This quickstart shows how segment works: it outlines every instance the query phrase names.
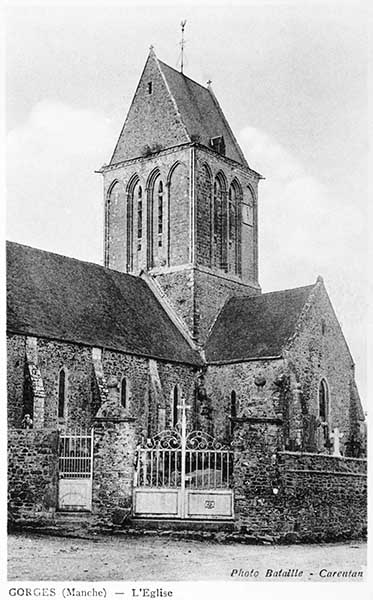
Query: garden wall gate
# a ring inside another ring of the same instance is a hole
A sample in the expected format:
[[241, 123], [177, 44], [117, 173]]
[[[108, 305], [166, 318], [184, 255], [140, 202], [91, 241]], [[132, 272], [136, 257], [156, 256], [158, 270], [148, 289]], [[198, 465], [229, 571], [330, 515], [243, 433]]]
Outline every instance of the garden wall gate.
[[93, 464], [93, 429], [91, 430], [81, 430], [60, 434], [59, 457], [59, 477], [58, 506], [59, 510], [67, 511], [92, 510], [92, 486]]
[[185, 402], [181, 407], [181, 423], [174, 429], [164, 431], [150, 439], [137, 450], [134, 486], [134, 514], [138, 517], [180, 519], [232, 519], [234, 515], [233, 510], [233, 492], [231, 485], [233, 470], [233, 452], [204, 431], [193, 431], [187, 434], [186, 427]]

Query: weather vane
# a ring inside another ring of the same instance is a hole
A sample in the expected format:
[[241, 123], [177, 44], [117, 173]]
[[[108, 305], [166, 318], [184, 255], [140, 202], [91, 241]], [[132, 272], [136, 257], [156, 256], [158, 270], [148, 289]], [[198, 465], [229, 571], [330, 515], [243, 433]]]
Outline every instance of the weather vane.
[[186, 20], [182, 20], [180, 26], [181, 24], [181, 33], [182, 33], [180, 45], [181, 47], [181, 69], [180, 67], [181, 73], [183, 73], [184, 63], [184, 48], [186, 41], [185, 43], [184, 36], [184, 32], [185, 26], [187, 22]]

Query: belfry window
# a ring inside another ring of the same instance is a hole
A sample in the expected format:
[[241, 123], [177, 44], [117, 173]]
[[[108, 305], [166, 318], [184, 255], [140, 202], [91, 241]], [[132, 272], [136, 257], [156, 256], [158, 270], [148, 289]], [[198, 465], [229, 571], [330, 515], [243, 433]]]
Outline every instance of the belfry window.
[[240, 196], [238, 184], [235, 182], [229, 187], [228, 200], [228, 270], [236, 274], [240, 274], [240, 217], [239, 219], [240, 211]]
[[148, 82], [147, 85], [147, 90], [149, 95], [151, 95], [153, 90], [152, 83], [153, 82]]
[[66, 394], [66, 374], [64, 369], [61, 369], [59, 373], [58, 388], [58, 418], [62, 420], [65, 416]]
[[160, 179], [158, 186], [157, 194], [158, 204], [158, 246], [162, 246], [162, 237], [161, 237], [163, 233], [163, 207], [164, 203], [163, 200], [164, 196], [163, 185], [162, 181]]
[[213, 207], [213, 225], [212, 230], [213, 237], [212, 241], [213, 251], [213, 266], [220, 268], [224, 268], [223, 261], [223, 188], [220, 179], [217, 177], [214, 182]]
[[141, 242], [143, 234], [143, 211], [142, 194], [142, 190], [141, 186], [138, 187], [137, 200], [137, 249], [141, 251]]

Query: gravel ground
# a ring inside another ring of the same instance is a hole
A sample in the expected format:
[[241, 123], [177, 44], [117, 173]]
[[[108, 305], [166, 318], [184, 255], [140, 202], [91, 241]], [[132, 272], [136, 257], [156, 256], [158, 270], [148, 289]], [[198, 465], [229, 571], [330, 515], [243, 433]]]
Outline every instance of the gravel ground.
[[[320, 570], [333, 571], [365, 571], [366, 561], [366, 543], [361, 541], [347, 543], [280, 546], [258, 546], [238, 544], [220, 544], [215, 542], [182, 540], [153, 536], [95, 536], [92, 540], [47, 536], [35, 534], [11, 534], [8, 539], [8, 580], [41, 581], [45, 580], [58, 581], [173, 581], [190, 580], [283, 581], [362, 581], [362, 578], [320, 577]], [[265, 577], [269, 568], [273, 571], [294, 569], [303, 570], [303, 577]], [[252, 570], [259, 572], [257, 577], [241, 574]], [[232, 570], [237, 571], [232, 578]]]

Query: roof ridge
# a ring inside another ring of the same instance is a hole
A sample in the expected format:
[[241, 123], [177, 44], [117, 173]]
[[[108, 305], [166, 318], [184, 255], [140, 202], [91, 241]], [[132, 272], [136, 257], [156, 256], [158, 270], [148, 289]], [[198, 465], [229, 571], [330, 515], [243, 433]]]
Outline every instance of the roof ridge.
[[118, 147], [124, 131], [126, 125], [128, 121], [131, 109], [134, 104], [136, 96], [138, 90], [144, 74], [146, 68], [150, 59], [152, 58], [158, 60], [152, 48], [149, 52], [142, 71], [139, 79], [133, 96], [128, 109], [123, 125], [121, 129], [116, 143], [110, 159], [108, 164], [110, 165], [112, 162]]
[[216, 97], [214, 92], [211, 87], [208, 87], [207, 90], [211, 97], [228, 131], [232, 137], [233, 141], [237, 148], [239, 154], [242, 160], [243, 164], [249, 167], [249, 165], [234, 134], [226, 117]]
[[162, 61], [159, 59], [157, 59], [159, 63], [160, 63], [173, 71], [182, 77], [189, 80], [193, 83], [197, 85], [203, 89], [207, 92], [209, 92], [209, 89], [202, 84], [188, 76], [183, 73], [182, 73], [173, 67], [172, 67], [163, 61]]
[[169, 95], [173, 104], [176, 113], [184, 130], [186, 136], [189, 142], [191, 138], [186, 125], [182, 117], [180, 110], [176, 101], [171, 91], [167, 78], [162, 69], [160, 63], [165, 64], [160, 61], [154, 53], [154, 58]]
[[262, 292], [261, 294], [257, 294], [248, 296], [233, 296], [229, 299], [232, 300], [256, 299], [266, 296], [288, 292], [298, 290], [304, 290], [308, 288], [312, 288], [317, 284], [316, 283], [310, 284], [304, 286], [300, 286], [292, 288], [289, 288], [277, 290], [273, 290], [269, 292]]
[[124, 275], [130, 277], [141, 280], [141, 278], [135, 275], [128, 273], [121, 272], [111, 268], [95, 262], [81, 259], [56, 252], [47, 250], [26, 244], [21, 243], [10, 240], [6, 240], [6, 245], [20, 246], [35, 251], [50, 255], [56, 256], [65, 259], [76, 262], [85, 264], [92, 265], [110, 273], [116, 273], [120, 275]]
[[142, 278], [92, 263], [14, 242], [7, 241], [7, 274], [8, 296], [7, 330], [25, 335], [36, 334], [41, 337], [64, 340], [89, 346], [110, 347], [126, 353], [163, 360], [200, 366], [203, 362], [197, 351], [191, 348], [171, 319], [158, 299]]

